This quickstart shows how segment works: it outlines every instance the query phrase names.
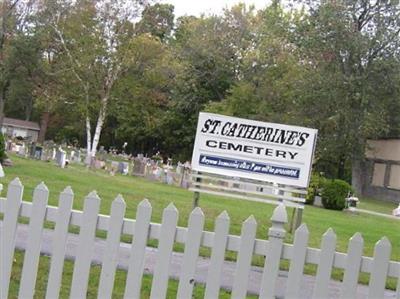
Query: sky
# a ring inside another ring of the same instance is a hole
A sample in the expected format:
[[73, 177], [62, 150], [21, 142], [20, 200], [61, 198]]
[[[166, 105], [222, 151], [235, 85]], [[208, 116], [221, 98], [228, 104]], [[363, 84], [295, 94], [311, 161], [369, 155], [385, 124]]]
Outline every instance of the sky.
[[246, 5], [250, 5], [254, 4], [257, 10], [263, 8], [270, 2], [266, 0], [202, 0], [162, 0], [161, 3], [169, 3], [174, 5], [175, 9], [174, 13], [176, 17], [184, 15], [191, 15], [200, 16], [201, 13], [210, 14], [220, 14], [224, 8], [229, 8], [238, 3], [241, 2], [245, 3]]

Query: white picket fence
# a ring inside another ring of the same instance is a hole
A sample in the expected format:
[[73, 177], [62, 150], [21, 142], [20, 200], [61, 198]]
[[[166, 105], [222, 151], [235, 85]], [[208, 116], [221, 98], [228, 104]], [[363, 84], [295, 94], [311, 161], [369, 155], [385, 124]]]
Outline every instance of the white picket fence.
[[0, 262], [1, 298], [7, 298], [13, 261], [18, 216], [30, 217], [29, 231], [18, 295], [19, 298], [34, 298], [44, 220], [55, 222], [55, 229], [46, 298], [58, 298], [61, 284], [69, 225], [80, 225], [79, 242], [76, 254], [70, 293], [71, 298], [86, 298], [96, 229], [108, 231], [106, 242], [107, 246], [103, 258], [98, 293], [98, 298], [111, 298], [114, 282], [121, 234], [133, 235], [125, 293], [125, 298], [140, 298], [146, 246], [149, 239], [158, 239], [157, 259], [152, 282], [150, 298], [165, 298], [168, 286], [170, 262], [174, 241], [185, 245], [177, 295], [178, 298], [192, 298], [193, 282], [200, 246], [212, 248], [204, 298], [218, 298], [221, 281], [221, 271], [226, 250], [238, 252], [231, 298], [244, 298], [247, 292], [249, 272], [253, 255], [266, 256], [258, 298], [275, 298], [275, 283], [277, 278], [281, 259], [291, 260], [284, 298], [298, 298], [305, 263], [318, 265], [312, 298], [326, 298], [332, 269], [336, 267], [345, 270], [342, 285], [341, 298], [355, 298], [358, 278], [360, 272], [370, 273], [369, 292], [368, 298], [383, 298], [387, 277], [393, 277], [398, 280], [396, 298], [400, 299], [400, 262], [390, 261], [391, 243], [384, 237], [376, 244], [373, 257], [362, 257], [363, 240], [358, 232], [350, 239], [347, 253], [335, 252], [336, 236], [331, 228], [323, 236], [320, 249], [307, 247], [309, 233], [305, 223], [296, 231], [293, 244], [284, 244], [285, 231], [284, 225], [287, 221], [286, 209], [282, 204], [276, 208], [271, 219], [272, 225], [268, 232], [268, 240], [255, 239], [257, 223], [251, 215], [243, 224], [240, 236], [229, 235], [230, 218], [225, 211], [216, 218], [215, 232], [204, 231], [204, 216], [200, 208], [194, 209], [190, 216], [187, 228], [177, 226], [178, 212], [172, 203], [164, 210], [161, 224], [151, 223], [152, 208], [148, 200], [142, 200], [137, 209], [136, 220], [124, 218], [126, 206], [122, 197], [118, 196], [112, 203], [110, 216], [99, 214], [100, 200], [94, 191], [85, 198], [83, 211], [72, 210], [73, 198], [73, 191], [68, 187], [61, 193], [58, 207], [47, 206], [49, 191], [43, 183], [34, 190], [32, 203], [22, 201], [23, 187], [18, 178], [9, 184], [7, 199], [0, 199], [0, 212], [4, 215], [0, 237]]

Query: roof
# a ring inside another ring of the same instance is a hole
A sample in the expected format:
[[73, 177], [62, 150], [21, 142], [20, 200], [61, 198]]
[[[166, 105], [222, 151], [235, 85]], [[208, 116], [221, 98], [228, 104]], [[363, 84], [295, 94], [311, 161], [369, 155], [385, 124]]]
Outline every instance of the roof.
[[17, 119], [4, 117], [3, 122], [3, 126], [9, 126], [28, 129], [39, 131], [40, 131], [40, 127], [38, 123], [34, 122]]

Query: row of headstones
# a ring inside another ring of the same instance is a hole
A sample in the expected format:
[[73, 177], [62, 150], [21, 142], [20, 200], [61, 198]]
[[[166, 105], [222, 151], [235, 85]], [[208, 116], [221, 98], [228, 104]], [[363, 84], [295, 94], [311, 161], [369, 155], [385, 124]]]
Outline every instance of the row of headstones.
[[[131, 174], [132, 175], [145, 177], [149, 179], [172, 185], [173, 184], [188, 188], [190, 181], [190, 163], [184, 163], [178, 162], [175, 171], [170, 159], [165, 166], [160, 161], [144, 157], [144, 155], [140, 154], [132, 160], [133, 164], [125, 161], [110, 161], [109, 165], [104, 161], [96, 158], [88, 160], [88, 164], [95, 169], [107, 169], [111, 175], [118, 173], [125, 175]], [[19, 155], [28, 158], [46, 161], [54, 161], [57, 166], [64, 168], [71, 163], [86, 163], [86, 150], [73, 149], [68, 152], [61, 147], [53, 144], [38, 146], [34, 143], [29, 144], [24, 142], [20, 146], [10, 140], [7, 144], [7, 150], [15, 152]]]
[[6, 146], [8, 151], [14, 152], [20, 156], [44, 161], [54, 161], [59, 166], [63, 168], [69, 163], [82, 163], [82, 155], [81, 150], [77, 149], [72, 149], [69, 153], [61, 148], [54, 145], [42, 146], [38, 146], [34, 143], [25, 143], [23, 142], [19, 144], [16, 143], [9, 139]]
[[177, 185], [188, 189], [190, 182], [190, 173], [191, 167], [189, 162], [184, 163], [178, 162], [175, 170], [170, 161], [165, 165], [161, 165], [160, 161], [157, 161], [139, 156], [133, 159], [133, 164], [132, 175], [145, 177], [148, 179], [157, 181], [171, 185]]
[[101, 160], [95, 158], [91, 160], [90, 164], [92, 168], [97, 169], [104, 169], [108, 171], [109, 171], [110, 175], [114, 175], [117, 173], [123, 174], [124, 175], [128, 175], [129, 173], [129, 162], [120, 161], [122, 162], [114, 161], [110, 161], [110, 165], [108, 166], [106, 162], [106, 161]]

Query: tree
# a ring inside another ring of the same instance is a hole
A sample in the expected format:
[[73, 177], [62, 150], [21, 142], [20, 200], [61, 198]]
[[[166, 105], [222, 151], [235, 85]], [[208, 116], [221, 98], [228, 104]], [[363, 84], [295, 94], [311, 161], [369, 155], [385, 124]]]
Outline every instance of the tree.
[[232, 86], [226, 98], [220, 103], [212, 103], [208, 106], [209, 110], [252, 119], [289, 123], [298, 123], [291, 110], [296, 99], [296, 92], [298, 88], [298, 82], [302, 80], [303, 74], [301, 60], [298, 49], [290, 39], [292, 29], [295, 22], [295, 15], [290, 12], [286, 12], [278, 5], [274, 3], [258, 13], [257, 17], [254, 22], [250, 42], [241, 55], [241, 63], [238, 67], [238, 79]]
[[194, 139], [198, 113], [210, 103], [223, 101], [231, 87], [240, 75], [241, 64], [246, 52], [251, 45], [252, 40], [254, 17], [254, 10], [243, 5], [239, 5], [225, 11], [223, 16], [203, 16], [199, 18], [188, 16], [178, 18], [174, 39], [171, 44], [181, 64], [180, 70], [176, 77], [176, 85], [172, 92], [172, 100], [169, 107], [168, 115], [162, 127], [168, 128], [168, 137], [165, 142], [173, 153], [179, 153], [180, 159], [188, 159], [191, 154]]
[[367, 138], [379, 137], [388, 133], [391, 125], [388, 121], [389, 103], [399, 98], [398, 81], [396, 73], [398, 73], [400, 41], [400, 7], [395, 1], [368, 1], [364, 0], [352, 1], [343, 0], [339, 1], [308, 1], [309, 18], [298, 27], [295, 43], [302, 49], [308, 75], [299, 104], [302, 113], [319, 127], [322, 136], [319, 149], [326, 152], [323, 156], [339, 157], [339, 164], [344, 165], [347, 161], [351, 162], [353, 187], [359, 193], [362, 189], [363, 160]]
[[7, 100], [5, 104], [5, 111], [7, 115], [27, 120], [31, 119], [35, 102], [35, 97], [34, 92], [36, 85], [41, 79], [42, 74], [41, 65], [41, 54], [40, 44], [35, 33], [27, 34], [20, 32], [13, 37], [9, 44], [9, 49], [8, 58], [5, 64], [6, 72], [8, 76]]
[[145, 7], [142, 13], [142, 17], [137, 25], [137, 29], [139, 33], [149, 33], [155, 37], [157, 37], [162, 41], [167, 40], [170, 36], [173, 29], [174, 23], [174, 6], [170, 4], [163, 4], [157, 3], [150, 6]]
[[12, 35], [13, 30], [15, 27], [15, 10], [19, 0], [8, 1], [10, 0], [4, 0], [1, 5], [0, 10], [1, 23], [0, 32], [0, 125], [4, 124], [3, 123], [4, 113], [4, 108], [6, 93], [9, 83], [8, 75], [6, 71], [5, 63], [7, 59], [7, 49], [8, 43]]
[[[62, 11], [57, 11], [51, 24], [64, 55], [68, 62], [69, 67], [83, 94], [80, 103], [86, 124], [87, 146], [88, 156], [95, 156], [106, 117], [112, 89], [116, 81], [132, 62], [131, 52], [133, 25], [130, 21], [137, 16], [140, 10], [141, 2], [131, 1], [101, 1], [97, 2], [82, 0], [71, 4], [69, 8]], [[93, 111], [97, 111], [97, 119], [93, 137], [92, 136], [91, 120]]]
[[107, 123], [108, 128], [107, 133], [108, 137], [114, 146], [122, 146], [123, 142], [128, 142], [128, 147], [125, 149], [135, 153], [143, 153], [154, 154], [158, 151], [167, 152], [170, 150], [161, 143], [168, 133], [168, 129], [163, 130], [163, 121], [170, 102], [171, 90], [175, 84], [175, 75], [179, 64], [171, 52], [169, 46], [163, 43], [157, 38], [149, 34], [143, 34], [138, 36], [134, 40], [134, 63], [128, 69], [119, 79], [112, 94], [113, 101], [111, 102], [110, 109], [111, 114]]

